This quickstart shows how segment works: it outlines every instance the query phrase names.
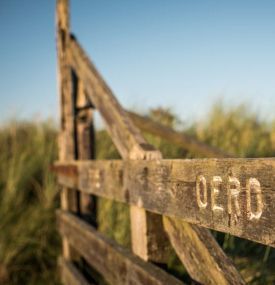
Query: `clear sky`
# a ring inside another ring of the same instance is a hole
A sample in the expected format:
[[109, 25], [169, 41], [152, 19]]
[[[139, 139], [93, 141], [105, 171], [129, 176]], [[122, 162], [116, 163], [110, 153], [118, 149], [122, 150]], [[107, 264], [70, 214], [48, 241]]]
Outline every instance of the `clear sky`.
[[[275, 0], [216, 1], [212, 0], [135, 0], [81, 0], [71, 0], [72, 31], [84, 47], [124, 107], [145, 110], [150, 107], [163, 106], [171, 107], [181, 118], [190, 120], [200, 118], [207, 113], [210, 107], [217, 99], [222, 98], [229, 104], [248, 102], [253, 109], [270, 118], [274, 118], [275, 95]], [[36, 115], [43, 117], [57, 117], [58, 111], [54, 14], [55, 0], [0, 0], [0, 121], [14, 114], [21, 117], [32, 117]]]

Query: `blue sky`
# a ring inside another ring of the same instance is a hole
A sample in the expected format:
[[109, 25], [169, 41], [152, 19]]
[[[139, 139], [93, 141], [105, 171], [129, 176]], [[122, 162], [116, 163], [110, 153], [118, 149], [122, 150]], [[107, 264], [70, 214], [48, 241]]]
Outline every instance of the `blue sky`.
[[[72, 31], [84, 47], [124, 107], [145, 110], [151, 107], [162, 106], [170, 107], [184, 120], [202, 119], [209, 110], [212, 104], [220, 98], [224, 98], [225, 103], [231, 105], [247, 102], [251, 108], [269, 119], [274, 117], [275, 95], [275, 1], [267, 0], [260, 1], [248, 0], [239, 1], [181, 0], [144, 0], [114, 0], [81, 1], [71, 0], [71, 9]], [[27, 1], [11, 0], [0, 0], [0, 94], [1, 98], [0, 111], [0, 121], [11, 116], [26, 117], [58, 117], [58, 111], [54, 14], [55, 4], [54, 0], [31, 0]]]

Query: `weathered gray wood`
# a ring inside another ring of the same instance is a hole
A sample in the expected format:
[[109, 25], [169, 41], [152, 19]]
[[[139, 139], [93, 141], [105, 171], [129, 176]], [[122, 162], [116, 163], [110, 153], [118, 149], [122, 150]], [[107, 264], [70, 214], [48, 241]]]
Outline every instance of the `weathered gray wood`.
[[93, 285], [85, 279], [85, 278], [73, 264], [73, 263], [70, 262], [64, 259], [60, 258], [59, 261], [60, 270], [61, 276], [61, 280], [64, 285]]
[[[68, 186], [76, 186], [83, 191], [119, 201], [129, 203], [152, 212], [182, 219], [188, 222], [248, 239], [275, 247], [275, 159], [239, 159], [196, 159], [148, 161], [97, 161], [93, 163], [87, 162], [72, 162], [67, 166], [61, 163], [56, 165], [59, 170], [58, 180], [62, 184]], [[207, 199], [204, 201], [204, 184], [206, 188]], [[260, 188], [256, 185], [258, 180]], [[202, 183], [205, 179], [206, 184]]]
[[[166, 160], [159, 162], [128, 162], [129, 166], [125, 166], [125, 177], [130, 179], [126, 182], [127, 189], [136, 189], [130, 195], [131, 201], [155, 212], [184, 218], [186, 221], [231, 234], [275, 246], [275, 163], [274, 159], [198, 159], [194, 160]], [[206, 192], [206, 200], [203, 199]], [[143, 174], [145, 169], [147, 173]]]
[[138, 284], [142, 285], [146, 284], [155, 285], [163, 285], [172, 284], [170, 285], [184, 284], [177, 279], [153, 265], [144, 261], [136, 256], [132, 255], [129, 251], [116, 244], [99, 233], [91, 226], [75, 216], [71, 214], [62, 211], [58, 211], [58, 221], [60, 234], [68, 239], [84, 257], [88, 263], [104, 276], [107, 282], [111, 284]]
[[193, 279], [203, 284], [221, 285], [242, 284], [246, 284], [234, 266], [232, 262], [225, 254], [217, 243], [213, 238], [211, 234], [208, 230], [196, 226], [170, 217], [164, 217], [164, 224], [174, 248], [177, 250], [177, 254], [184, 264], [188, 272]]
[[162, 138], [172, 143], [190, 151], [195, 154], [204, 156], [205, 157], [233, 157], [233, 156], [216, 148], [203, 143], [192, 137], [186, 134], [178, 132], [172, 129], [154, 121], [149, 118], [139, 115], [133, 112], [128, 111], [127, 114], [131, 118], [133, 122], [140, 130], [153, 134]]

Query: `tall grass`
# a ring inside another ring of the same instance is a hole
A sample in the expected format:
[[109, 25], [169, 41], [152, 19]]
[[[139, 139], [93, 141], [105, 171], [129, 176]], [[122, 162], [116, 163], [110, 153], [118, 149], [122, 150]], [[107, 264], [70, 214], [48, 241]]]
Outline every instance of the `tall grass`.
[[59, 238], [55, 228], [55, 209], [57, 206], [57, 189], [54, 178], [50, 172], [50, 166], [56, 156], [56, 134], [55, 127], [49, 122], [40, 123], [26, 122], [19, 122], [14, 120], [0, 128], [0, 284], [57, 284], [56, 271], [56, 261], [59, 250]]
[[[58, 206], [58, 189], [49, 167], [57, 157], [56, 130], [54, 124], [47, 122], [19, 122], [14, 120], [0, 127], [0, 284], [58, 284], [57, 266], [56, 261], [60, 251], [60, 240], [55, 228], [55, 210]], [[186, 126], [168, 109], [158, 108], [147, 112], [148, 116], [170, 127], [174, 127], [190, 134], [205, 142], [241, 157], [256, 157], [275, 156], [275, 123], [262, 121], [255, 113], [250, 111], [244, 106], [228, 109], [224, 108], [222, 104], [216, 104], [209, 114], [206, 120]], [[221, 246], [234, 260], [249, 284], [275, 284], [275, 274], [274, 270], [275, 254], [274, 250], [258, 244], [220, 233], [213, 232]], [[130, 229], [129, 210], [126, 205], [103, 199], [99, 199], [98, 219], [99, 225], [99, 230], [123, 245], [130, 248]], [[195, 157], [191, 153], [149, 134], [145, 134], [147, 140], [163, 152], [164, 157], [174, 158]], [[115, 159], [120, 157], [107, 133], [102, 130], [97, 132], [97, 145], [96, 154], [98, 159]], [[174, 253], [169, 261], [168, 269], [179, 276], [185, 276], [185, 271]]]
[[245, 105], [241, 105], [234, 108], [227, 108], [221, 103], [217, 103], [212, 108], [209, 115], [205, 121], [194, 126], [196, 136], [202, 141], [220, 148], [239, 157], [261, 157], [274, 156], [275, 152], [275, 141], [274, 123], [265, 121], [260, 118], [257, 113], [252, 111]]

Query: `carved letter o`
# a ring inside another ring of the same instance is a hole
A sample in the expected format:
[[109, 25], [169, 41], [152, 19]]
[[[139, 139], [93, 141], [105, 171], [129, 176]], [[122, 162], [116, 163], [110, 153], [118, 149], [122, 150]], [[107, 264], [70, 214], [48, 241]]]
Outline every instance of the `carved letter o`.
[[[199, 208], [203, 209], [207, 207], [207, 189], [206, 180], [204, 176], [203, 175], [199, 175], [196, 180], [196, 191], [197, 203], [199, 207]], [[202, 187], [203, 195], [203, 200], [202, 202], [201, 195], [201, 189]]]

